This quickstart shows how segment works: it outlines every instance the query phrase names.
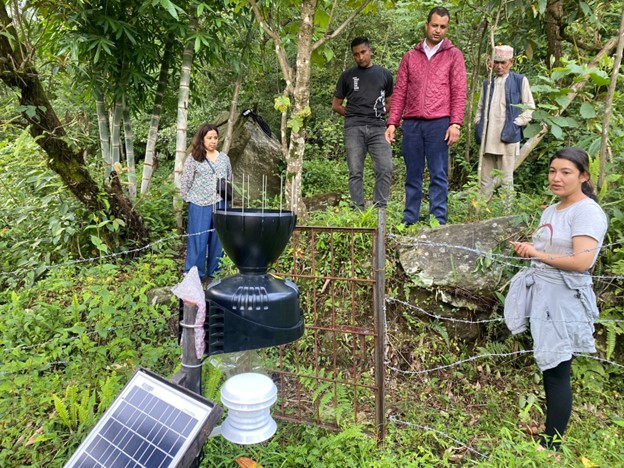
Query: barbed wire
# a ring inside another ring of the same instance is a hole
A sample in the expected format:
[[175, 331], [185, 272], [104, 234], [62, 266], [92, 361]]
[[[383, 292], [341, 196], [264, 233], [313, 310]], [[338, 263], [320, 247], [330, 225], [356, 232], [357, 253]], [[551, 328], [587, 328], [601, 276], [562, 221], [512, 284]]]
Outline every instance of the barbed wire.
[[[534, 350], [519, 350], [517, 351], [502, 353], [485, 353], [473, 356], [453, 362], [453, 363], [442, 365], [432, 368], [416, 371], [399, 369], [391, 364], [386, 351], [385, 361], [387, 368], [404, 375], [419, 375], [426, 374], [458, 366], [467, 363], [475, 361], [479, 359], [497, 357], [509, 357], [535, 353]], [[572, 352], [571, 354], [576, 357], [581, 357], [591, 359], [611, 365], [620, 368], [624, 368], [624, 365], [618, 363], [610, 360], [589, 354]], [[568, 354], [568, 352], [560, 352], [563, 354]]]
[[[496, 322], [504, 322], [504, 317], [499, 317], [492, 319], [473, 320], [463, 319], [459, 319], [452, 317], [444, 316], [427, 311], [420, 307], [391, 296], [386, 298], [386, 302], [392, 302], [397, 303], [430, 317], [440, 320], [465, 324], [480, 324]], [[532, 320], [538, 320], [550, 323], [588, 323], [588, 320], [564, 320], [542, 319], [533, 318]], [[607, 323], [624, 323], [624, 319], [602, 319], [598, 318], [593, 322], [598, 324]]]
[[102, 255], [95, 257], [91, 257], [82, 259], [78, 259], [56, 264], [43, 265], [24, 270], [25, 269], [19, 269], [11, 271], [0, 272], [0, 276], [9, 276], [22, 275], [31, 271], [46, 269], [50, 270], [80, 264], [94, 262], [112, 258], [120, 257], [144, 251], [153, 248], [158, 245], [168, 241], [196, 236], [197, 236], [215, 231], [213, 227], [212, 229], [190, 234], [179, 234], [160, 239], [143, 246], [109, 254]]
[[[22, 345], [11, 348], [5, 348], [3, 351], [8, 354], [17, 351], [24, 351], [41, 347], [44, 347], [63, 338], [55, 334], [55, 336], [44, 342], [27, 345]], [[123, 326], [115, 327], [115, 326], [106, 328], [106, 331], [109, 332], [131, 328], [135, 326], [157, 322], [162, 319], [156, 318], [124, 325]], [[81, 338], [85, 336], [89, 337], [100, 332], [97, 330], [93, 330], [88, 332], [76, 335], [71, 337], [67, 337], [65, 341], [70, 342]]]
[[404, 375], [419, 375], [426, 374], [454, 367], [483, 358], [498, 357], [507, 357], [533, 353], [533, 350], [520, 350], [518, 351], [503, 353], [488, 353], [472, 356], [468, 358], [456, 361], [452, 363], [418, 371], [404, 370], [391, 365], [390, 361], [386, 355], [385, 363], [389, 369]]
[[[10, 276], [23, 275], [29, 272], [39, 270], [48, 270], [120, 257], [137, 253], [154, 248], [159, 245], [166, 242], [200, 235], [216, 231], [214, 228], [191, 234], [178, 234], [156, 240], [143, 246], [112, 253], [80, 259], [72, 260], [66, 262], [36, 266], [29, 269], [19, 269], [0, 272], [0, 276]], [[394, 242], [400, 246], [409, 246], [413, 247], [419, 244], [428, 246], [467, 251], [480, 257], [489, 258], [498, 263], [517, 269], [525, 268], [527, 266], [516, 262], [526, 262], [533, 260], [533, 258], [525, 258], [487, 251], [461, 245], [457, 245], [440, 242], [436, 242], [411, 236], [387, 233], [387, 239], [405, 239], [410, 242]], [[591, 275], [592, 278], [604, 280], [624, 280], [624, 275]], [[602, 246], [600, 250], [616, 246], [624, 245], [623, 243], [610, 243]], [[538, 270], [551, 270], [551, 268], [545, 267], [531, 266]], [[599, 249], [586, 249], [585, 251], [593, 251]], [[515, 264], [504, 260], [514, 260]]]
[[[16, 346], [12, 348], [5, 348], [4, 350], [5, 354], [10, 354], [16, 351], [27, 351], [32, 349], [44, 347], [56, 341], [61, 341], [62, 337], [56, 335], [49, 340], [41, 343], [29, 345]], [[132, 328], [136, 326], [140, 326], [164, 320], [161, 318], [152, 318], [154, 319], [144, 320], [120, 326], [107, 327], [105, 331], [110, 332], [128, 329]], [[88, 337], [101, 333], [95, 329], [91, 331], [63, 339], [65, 345], [76, 340], [81, 339], [86, 336]], [[57, 361], [45, 364], [41, 367], [35, 370], [39, 371], [43, 371], [55, 365], [66, 364], [66, 361]], [[15, 375], [21, 372], [22, 369], [8, 372], [0, 372], [0, 376]], [[33, 370], [29, 368], [28, 370]]]
[[501, 317], [490, 319], [477, 320], [457, 319], [452, 317], [442, 316], [425, 310], [418, 306], [414, 305], [402, 300], [390, 296], [386, 298], [386, 302], [391, 302], [398, 303], [411, 309], [419, 312], [430, 317], [435, 319], [466, 324], [480, 324], [496, 322], [501, 322], [505, 320]]
[[[405, 242], [395, 242], [398, 246], [413, 247], [420, 245], [465, 251], [483, 258], [488, 258], [501, 264], [518, 269], [526, 268], [527, 265], [517, 263], [518, 262], [526, 263], [535, 260], [540, 262], [540, 258], [530, 257], [526, 258], [477, 249], [462, 245], [458, 245], [441, 242], [436, 242], [425, 239], [420, 239], [416, 237], [387, 233], [388, 239], [405, 239]], [[589, 275], [595, 279], [599, 279], [604, 281], [611, 280], [624, 280], [624, 275]], [[603, 245], [599, 248], [587, 249], [575, 253], [590, 252], [606, 249], [611, 247], [624, 245], [624, 243], [618, 242]], [[544, 270], [548, 271], [553, 269], [548, 267], [532, 266], [535, 270]], [[575, 255], [574, 253], [566, 256], [562, 255], [561, 257], [571, 257]], [[583, 272], [576, 274], [586, 276]], [[515, 263], [505, 260], [513, 260]], [[574, 275], [574, 272], [569, 273]]]
[[472, 448], [466, 444], [444, 432], [436, 429], [429, 426], [421, 425], [414, 423], [400, 420], [393, 415], [389, 415], [388, 419], [390, 422], [420, 429], [433, 432], [444, 437], [465, 448], [472, 453], [479, 456], [483, 458], [488, 458], [487, 456]]

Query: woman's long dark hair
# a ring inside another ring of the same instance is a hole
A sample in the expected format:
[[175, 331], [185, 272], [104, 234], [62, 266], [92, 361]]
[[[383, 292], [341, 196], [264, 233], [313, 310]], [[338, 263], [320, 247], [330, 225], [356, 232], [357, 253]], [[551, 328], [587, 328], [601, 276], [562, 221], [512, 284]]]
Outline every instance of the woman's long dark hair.
[[595, 194], [593, 185], [590, 179], [589, 156], [585, 151], [577, 147], [567, 147], [560, 150], [550, 158], [549, 164], [555, 159], [564, 159], [574, 163], [577, 168], [580, 172], [580, 175], [587, 174], [588, 180], [584, 182], [581, 187], [583, 193], [590, 198], [597, 202], [598, 200], [596, 194]]
[[197, 162], [202, 162], [206, 160], [206, 149], [204, 145], [203, 140], [207, 133], [214, 130], [219, 136], [219, 132], [217, 127], [211, 124], [206, 123], [201, 126], [193, 138], [192, 143], [192, 147], [191, 154]]

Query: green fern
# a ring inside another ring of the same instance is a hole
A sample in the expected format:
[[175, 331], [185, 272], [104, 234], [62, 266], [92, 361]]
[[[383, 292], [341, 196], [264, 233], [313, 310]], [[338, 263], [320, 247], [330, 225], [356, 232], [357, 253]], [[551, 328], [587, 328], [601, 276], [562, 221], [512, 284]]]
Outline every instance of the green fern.
[[101, 387], [99, 394], [99, 402], [97, 410], [99, 414], [103, 413], [111, 404], [115, 398], [118, 391], [118, 384], [112, 377], [108, 377]]
[[352, 403], [348, 396], [346, 388], [344, 385], [336, 385], [336, 397], [337, 403], [335, 409], [335, 417], [337, 425], [342, 427], [343, 421], [343, 416], [351, 412], [353, 408]]
[[64, 424], [70, 429], [72, 428], [70, 416], [69, 411], [66, 405], [57, 395], [53, 394], [52, 396], [55, 408], [60, 420]]
[[70, 421], [69, 428], [73, 430], [73, 429], [77, 428], [79, 420], [78, 417], [78, 404], [77, 406], [78, 398], [78, 390], [77, 386], [69, 385], [66, 390], [65, 402], [69, 411], [69, 419]]
[[86, 389], [82, 394], [80, 405], [76, 404], [77, 408], [78, 416], [79, 423], [82, 425], [91, 426], [95, 419], [94, 409], [95, 403], [95, 392], [92, 393]]
[[616, 339], [618, 334], [622, 333], [621, 329], [613, 323], [606, 323], [607, 336], [606, 339], [606, 359], [610, 360], [615, 350], [616, 343]]
[[218, 390], [223, 374], [220, 370], [213, 366], [206, 364], [208, 376], [205, 380], [204, 391], [204, 396], [211, 401], [215, 401], [218, 397]]

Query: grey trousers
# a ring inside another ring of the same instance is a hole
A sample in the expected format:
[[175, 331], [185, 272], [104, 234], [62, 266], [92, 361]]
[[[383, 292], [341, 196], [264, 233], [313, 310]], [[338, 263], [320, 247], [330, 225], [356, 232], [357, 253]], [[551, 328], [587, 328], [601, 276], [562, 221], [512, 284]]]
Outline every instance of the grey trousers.
[[390, 192], [393, 166], [392, 159], [392, 149], [385, 139], [385, 126], [354, 126], [345, 128], [345, 144], [346, 156], [349, 172], [349, 179], [348, 183], [352, 206], [364, 210], [365, 202], [363, 186], [363, 175], [365, 158], [368, 151], [371, 156], [376, 177], [373, 194], [373, 204], [378, 207], [386, 207]]

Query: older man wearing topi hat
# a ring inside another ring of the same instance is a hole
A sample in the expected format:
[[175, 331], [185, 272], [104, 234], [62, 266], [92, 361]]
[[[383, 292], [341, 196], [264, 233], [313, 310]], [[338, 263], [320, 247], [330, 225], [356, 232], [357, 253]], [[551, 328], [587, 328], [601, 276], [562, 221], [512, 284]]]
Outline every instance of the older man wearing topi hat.
[[[490, 199], [496, 187], [502, 185], [505, 190], [504, 197], [508, 208], [510, 203], [513, 192], [513, 172], [516, 158], [519, 152], [522, 135], [522, 128], [530, 122], [535, 105], [528, 80], [525, 76], [509, 71], [514, 63], [513, 54], [513, 48], [507, 45], [501, 45], [494, 48], [493, 59], [490, 63], [495, 74], [489, 87], [489, 104], [485, 106], [485, 97], [487, 93], [488, 84], [486, 79], [483, 83], [483, 91], [479, 102], [475, 120], [477, 141], [484, 139], [484, 153], [481, 161], [480, 186], [480, 191], [486, 200]], [[487, 106], [488, 110], [487, 120], [482, 116]], [[500, 172], [500, 178], [492, 172], [496, 170]], [[524, 110], [516, 105], [523, 104]]]

